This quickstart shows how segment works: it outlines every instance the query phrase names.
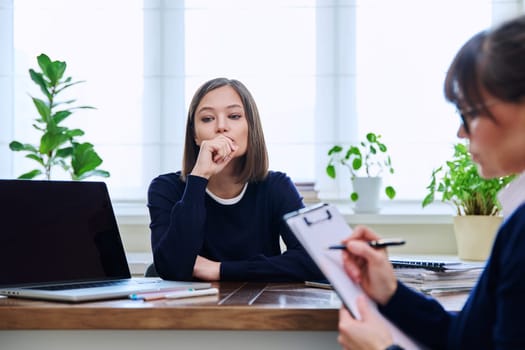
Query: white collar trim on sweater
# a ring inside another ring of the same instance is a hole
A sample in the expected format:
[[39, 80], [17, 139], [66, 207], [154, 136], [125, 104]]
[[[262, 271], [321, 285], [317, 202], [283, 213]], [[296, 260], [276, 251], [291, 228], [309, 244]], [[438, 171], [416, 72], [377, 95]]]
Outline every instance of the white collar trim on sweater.
[[525, 202], [525, 171], [510, 183], [503, 189], [498, 193], [498, 198], [502, 206], [502, 213], [505, 218], [511, 215], [521, 204]]
[[206, 188], [206, 193], [216, 201], [221, 204], [226, 205], [232, 205], [238, 203], [243, 197], [246, 191], [248, 184], [249, 183], [246, 183], [243, 188], [240, 194], [233, 198], [226, 199], [219, 197]]

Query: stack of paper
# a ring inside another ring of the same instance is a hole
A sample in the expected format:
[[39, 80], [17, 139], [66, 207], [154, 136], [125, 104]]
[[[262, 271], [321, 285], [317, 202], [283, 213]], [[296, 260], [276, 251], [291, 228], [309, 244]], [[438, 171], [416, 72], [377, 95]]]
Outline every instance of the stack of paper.
[[484, 267], [484, 263], [474, 263], [457, 261], [435, 262], [431, 266], [441, 266], [438, 270], [434, 267], [429, 267], [419, 264], [415, 261], [407, 264], [397, 264], [397, 260], [393, 262], [395, 273], [398, 279], [407, 285], [426, 294], [431, 294], [431, 295], [443, 293], [468, 292], [475, 286]]
[[310, 204], [319, 203], [320, 201], [318, 197], [318, 192], [315, 188], [315, 182], [304, 181], [302, 182], [295, 182], [295, 185], [297, 189], [300, 193], [303, 198], [303, 202], [306, 204]]

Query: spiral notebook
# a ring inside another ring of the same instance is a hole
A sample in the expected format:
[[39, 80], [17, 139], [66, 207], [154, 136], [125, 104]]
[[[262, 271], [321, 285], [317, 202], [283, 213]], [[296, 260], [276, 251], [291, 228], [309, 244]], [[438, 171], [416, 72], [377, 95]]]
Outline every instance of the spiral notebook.
[[394, 268], [420, 268], [433, 271], [443, 272], [456, 266], [462, 264], [458, 261], [446, 261], [435, 259], [408, 258], [391, 257], [390, 260]]
[[[341, 251], [327, 249], [331, 245], [339, 243], [351, 234], [351, 229], [336, 208], [330, 204], [322, 203], [284, 215], [284, 219], [293, 233], [298, 239], [328, 280], [346, 307], [357, 319], [361, 317], [357, 309], [356, 300], [357, 296], [364, 295], [363, 290], [348, 277], [342, 265]], [[395, 343], [407, 350], [423, 348], [378, 312], [375, 302], [369, 299], [369, 304], [390, 328]]]
[[429, 257], [431, 256], [390, 256], [390, 261], [395, 269], [409, 268], [413, 269], [415, 268], [438, 272], [469, 271], [467, 270], [482, 269], [486, 262], [467, 262], [459, 260], [457, 257], [437, 256]]

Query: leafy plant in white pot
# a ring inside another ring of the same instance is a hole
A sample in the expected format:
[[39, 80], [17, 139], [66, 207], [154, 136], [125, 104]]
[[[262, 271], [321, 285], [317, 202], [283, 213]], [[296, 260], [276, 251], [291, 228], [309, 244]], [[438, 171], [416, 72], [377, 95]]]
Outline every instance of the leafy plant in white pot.
[[[339, 145], [335, 145], [328, 151], [329, 161], [326, 167], [326, 172], [328, 176], [334, 179], [336, 178], [336, 165], [345, 166], [349, 170], [353, 188], [350, 198], [355, 204], [354, 212], [359, 213], [377, 213], [380, 208], [379, 204], [380, 192], [382, 185], [382, 176], [385, 171], [391, 174], [394, 173], [390, 157], [387, 152], [387, 146], [381, 142], [381, 135], [369, 132], [364, 140], [355, 145], [350, 145], [345, 152], [343, 146]], [[389, 199], [393, 199], [397, 193], [391, 185], [384, 187], [385, 194]]]
[[427, 187], [428, 193], [421, 205], [425, 207], [434, 201], [437, 193], [441, 195], [441, 201], [451, 203], [455, 206], [456, 212], [454, 219], [454, 228], [459, 258], [466, 260], [482, 261], [486, 259], [490, 252], [495, 234], [502, 220], [500, 213], [500, 205], [497, 199], [497, 193], [511, 181], [515, 176], [509, 176], [500, 178], [484, 179], [479, 175], [476, 164], [472, 160], [468, 151], [468, 146], [464, 143], [456, 143], [454, 147], [454, 153], [452, 159], [446, 162], [446, 164], [433, 170], [430, 183]]

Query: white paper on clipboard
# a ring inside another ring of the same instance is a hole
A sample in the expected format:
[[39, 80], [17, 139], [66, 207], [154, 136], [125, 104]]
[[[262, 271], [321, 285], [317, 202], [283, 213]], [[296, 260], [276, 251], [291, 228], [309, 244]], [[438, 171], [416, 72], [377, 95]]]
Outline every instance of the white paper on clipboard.
[[[360, 319], [356, 303], [357, 296], [365, 294], [361, 287], [350, 279], [344, 270], [342, 263], [341, 251], [327, 249], [330, 245], [339, 244], [351, 234], [352, 230], [335, 207], [325, 203], [309, 207], [287, 214], [284, 218], [291, 230], [330, 282], [344, 304], [356, 318]], [[394, 342], [407, 350], [412, 349], [423, 349], [417, 343], [405, 334], [386, 318], [380, 314], [375, 303], [368, 299], [371, 306], [390, 328]]]

